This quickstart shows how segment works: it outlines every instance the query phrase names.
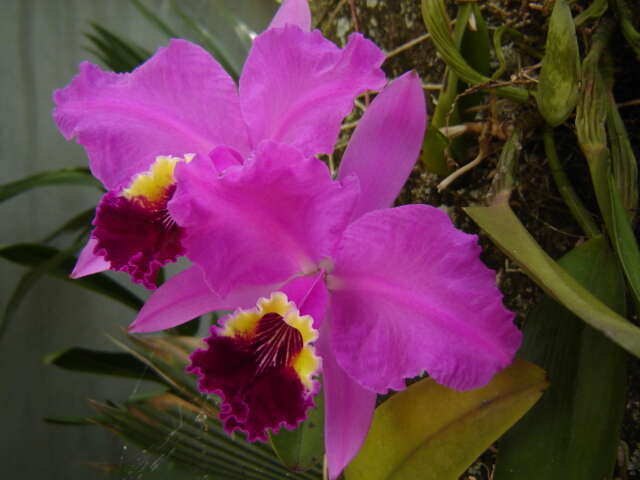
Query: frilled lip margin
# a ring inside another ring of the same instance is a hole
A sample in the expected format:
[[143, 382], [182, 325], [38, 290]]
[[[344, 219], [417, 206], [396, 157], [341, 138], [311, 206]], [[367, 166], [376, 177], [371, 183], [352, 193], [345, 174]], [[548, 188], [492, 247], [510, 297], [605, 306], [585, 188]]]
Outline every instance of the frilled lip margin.
[[226, 318], [222, 327], [211, 327], [211, 335], [204, 340], [208, 348], [193, 352], [187, 371], [198, 375], [200, 391], [219, 395], [222, 400], [220, 416], [228, 433], [238, 430], [246, 433], [249, 441], [268, 441], [268, 430], [275, 432], [281, 428], [294, 429], [306, 418], [307, 410], [314, 405], [313, 396], [319, 391], [319, 384], [311, 378], [319, 372], [320, 362], [311, 343], [317, 339], [317, 331], [313, 330], [311, 316], [302, 316], [284, 294], [279, 292], [272, 295], [270, 299], [259, 299], [257, 309], [240, 311]]

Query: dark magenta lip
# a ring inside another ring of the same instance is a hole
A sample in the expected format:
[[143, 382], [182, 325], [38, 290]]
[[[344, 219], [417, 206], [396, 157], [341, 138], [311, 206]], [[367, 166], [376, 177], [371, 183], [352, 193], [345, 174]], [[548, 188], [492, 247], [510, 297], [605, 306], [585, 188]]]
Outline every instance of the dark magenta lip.
[[[248, 441], [268, 441], [268, 430], [276, 432], [282, 427], [294, 429], [306, 418], [307, 410], [314, 405], [312, 396], [306, 389], [290, 361], [302, 350], [302, 337], [296, 329], [286, 324], [280, 315], [270, 312], [259, 320], [256, 331], [249, 335], [230, 337], [218, 335], [218, 327], [212, 327], [210, 336], [204, 340], [208, 348], [196, 350], [191, 356], [191, 363], [186, 370], [199, 376], [199, 388], [202, 392], [219, 395], [222, 400], [220, 416], [228, 433], [238, 430], [247, 434]], [[275, 347], [266, 354], [264, 352], [271, 344]]]
[[171, 218], [167, 210], [167, 203], [175, 191], [175, 185], [171, 185], [162, 201], [151, 202], [139, 197], [130, 199], [112, 191], [106, 193], [98, 205], [93, 223], [94, 227], [92, 237], [97, 241], [94, 253], [103, 256], [111, 265], [111, 269], [128, 273], [133, 281], [141, 284], [150, 289], [155, 289], [158, 271], [165, 264], [173, 262], [185, 252], [182, 243], [183, 231]]

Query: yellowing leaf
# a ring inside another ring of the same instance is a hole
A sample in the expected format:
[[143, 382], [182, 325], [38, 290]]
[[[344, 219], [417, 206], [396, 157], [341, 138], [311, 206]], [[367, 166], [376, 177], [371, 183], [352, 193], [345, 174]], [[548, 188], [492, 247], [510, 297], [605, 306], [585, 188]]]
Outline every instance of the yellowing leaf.
[[412, 385], [406, 390], [397, 394], [377, 408], [371, 429], [363, 447], [346, 471], [347, 480], [455, 480], [485, 450], [534, 405], [547, 385], [543, 370], [528, 362], [517, 360], [513, 365], [501, 372], [485, 387], [467, 392], [459, 392], [440, 385], [431, 379], [425, 379]]

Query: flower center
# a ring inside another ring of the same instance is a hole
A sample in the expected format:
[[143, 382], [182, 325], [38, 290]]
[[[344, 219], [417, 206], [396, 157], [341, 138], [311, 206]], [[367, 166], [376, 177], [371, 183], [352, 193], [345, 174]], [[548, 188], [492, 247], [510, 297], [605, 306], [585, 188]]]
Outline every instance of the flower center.
[[256, 374], [260, 375], [271, 369], [283, 367], [289, 365], [292, 360], [303, 348], [303, 341], [301, 333], [295, 328], [287, 324], [284, 320], [282, 316], [276, 313], [268, 313], [259, 320], [255, 335], [251, 343], [251, 347], [257, 366]]
[[187, 163], [191, 161], [194, 156], [193, 154], [187, 154], [183, 158], [168, 156], [158, 156], [148, 171], [137, 175], [133, 180], [130, 186], [122, 192], [122, 196], [130, 200], [144, 201], [144, 203], [153, 203], [158, 202], [166, 204], [167, 198], [167, 191], [174, 183], [174, 171], [177, 163], [183, 161]]

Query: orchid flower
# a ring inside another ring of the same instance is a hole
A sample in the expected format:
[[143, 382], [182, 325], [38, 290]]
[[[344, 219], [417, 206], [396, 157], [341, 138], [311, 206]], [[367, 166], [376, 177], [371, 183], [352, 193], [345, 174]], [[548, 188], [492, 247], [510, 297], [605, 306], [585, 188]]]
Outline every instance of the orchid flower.
[[245, 431], [249, 440], [265, 439], [269, 430], [295, 427], [305, 416], [319, 388], [316, 378], [322, 373], [322, 388], [325, 399], [325, 446], [330, 478], [335, 479], [360, 448], [370, 426], [377, 394], [405, 388], [405, 380], [425, 371], [438, 382], [459, 390], [480, 387], [511, 362], [521, 340], [511, 312], [504, 308], [493, 272], [480, 261], [477, 237], [456, 230], [444, 211], [423, 204], [390, 208], [408, 176], [419, 152], [426, 124], [426, 109], [420, 79], [412, 71], [395, 80], [375, 98], [358, 124], [342, 160], [336, 181], [332, 178], [325, 164], [292, 145], [264, 139], [241, 165], [230, 165], [216, 173], [211, 165], [226, 165], [236, 153], [224, 146], [176, 167], [177, 188], [167, 209], [184, 231], [183, 246], [194, 265], [170, 279], [151, 296], [130, 328], [134, 333], [167, 329], [209, 311], [233, 310], [205, 340], [206, 347], [193, 353], [188, 370], [198, 375], [200, 390], [222, 396], [221, 418], [227, 431]]
[[103, 71], [92, 63], [82, 62], [79, 73], [66, 88], [56, 91], [54, 117], [59, 129], [68, 140], [74, 138], [86, 148], [92, 173], [102, 182], [107, 192], [99, 203], [93, 223], [95, 228], [71, 276], [77, 278], [107, 269], [128, 272], [133, 281], [152, 289], [160, 267], [184, 253], [184, 232], [166, 208], [175, 191], [174, 170], [177, 164], [186, 164], [196, 156], [206, 157], [218, 147], [225, 146], [228, 156], [215, 158], [229, 164], [216, 167], [221, 168], [241, 162], [263, 141], [267, 139], [294, 146], [306, 156], [332, 152], [343, 119], [351, 110], [354, 98], [365, 91], [381, 89], [386, 80], [380, 66], [385, 57], [382, 51], [359, 34], [353, 34], [344, 48], [340, 49], [322, 36], [319, 31], [310, 32], [310, 13], [306, 0], [285, 0], [267, 30], [255, 39], [239, 81], [239, 93], [231, 78], [205, 50], [184, 40], [173, 40], [132, 73], [117, 74]]

